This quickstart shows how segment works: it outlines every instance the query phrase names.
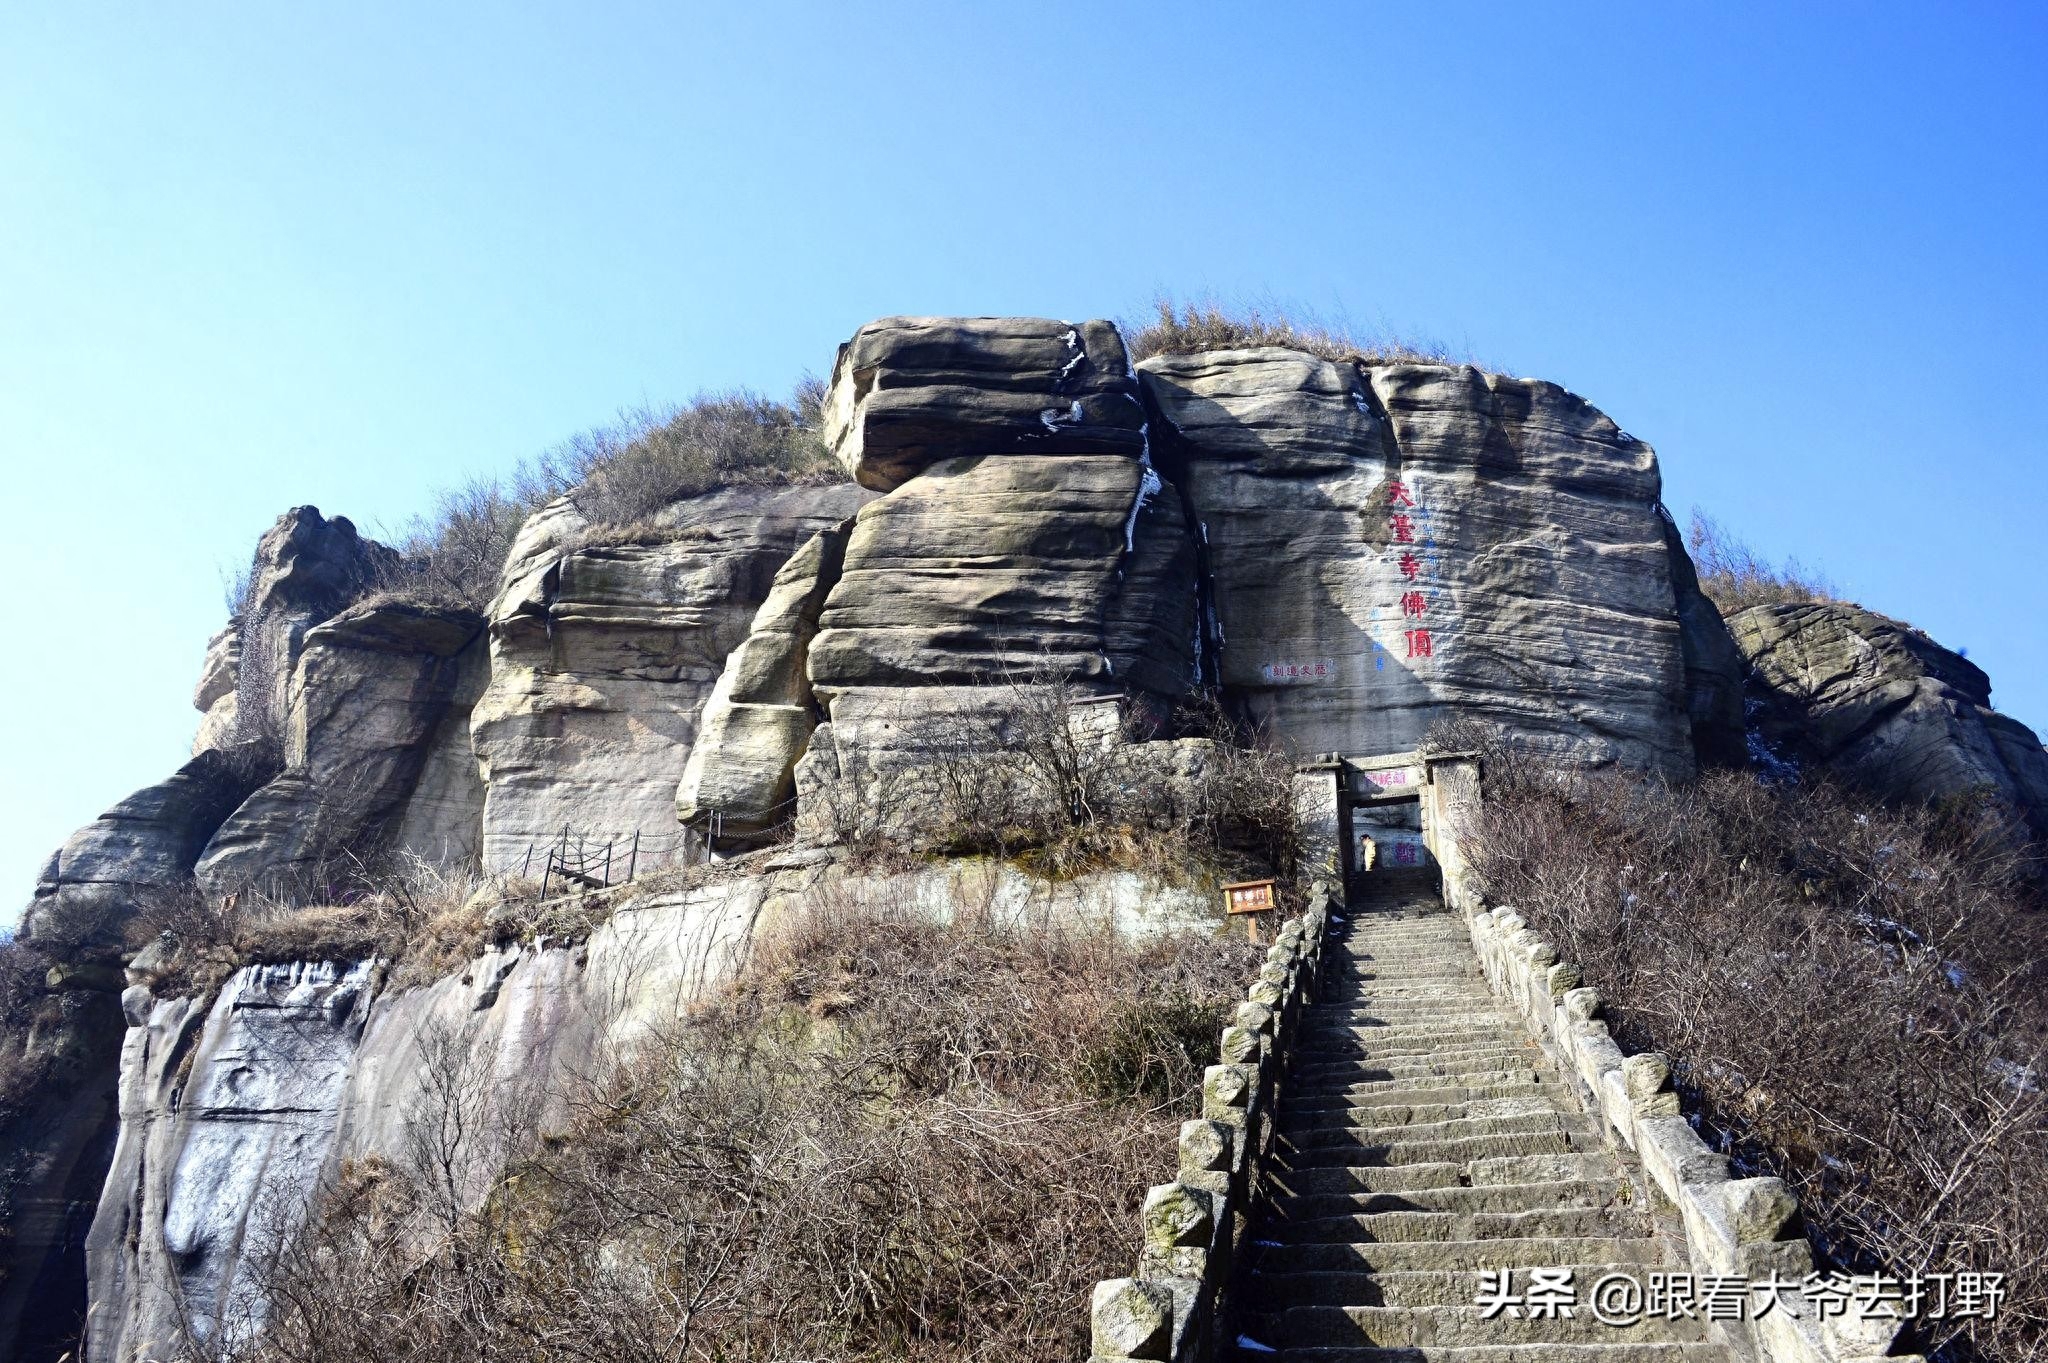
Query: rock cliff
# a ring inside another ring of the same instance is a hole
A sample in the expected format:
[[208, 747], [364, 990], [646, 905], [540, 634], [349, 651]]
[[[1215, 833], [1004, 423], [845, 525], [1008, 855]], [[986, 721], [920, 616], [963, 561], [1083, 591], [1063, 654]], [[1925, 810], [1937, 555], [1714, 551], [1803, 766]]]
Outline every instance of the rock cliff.
[[1817, 766], [1892, 798], [1926, 802], [1988, 793], [2048, 834], [2048, 755], [2033, 730], [1990, 707], [1991, 681], [1979, 667], [1900, 622], [1845, 603], [1752, 606], [1730, 616], [1729, 627], [1750, 668], [1750, 699], [1762, 756]]
[[[1056, 680], [1083, 710], [1077, 742], [1122, 730], [1136, 741], [1121, 780], [1173, 783], [1218, 754], [1186, 721], [1203, 704], [1252, 720], [1301, 758], [1408, 753], [1437, 720], [1476, 716], [1562, 763], [1619, 764], [1671, 777], [1745, 759], [1744, 706], [1763, 750], [1841, 769], [1915, 799], [1989, 787], [2039, 820], [2048, 806], [2048, 764], [2034, 735], [1992, 710], [1983, 673], [1893, 622], [1845, 607], [1753, 608], [1723, 625], [1662, 508], [1655, 452], [1558, 385], [1448, 365], [1377, 363], [1272, 347], [1152, 356], [1134, 366], [1114, 325], [1034, 319], [884, 318], [839, 349], [820, 433], [850, 482], [746, 481], [680, 496], [633, 526], [606, 525], [579, 488], [526, 517], [490, 601], [473, 609], [407, 598], [400, 556], [311, 507], [293, 508], [260, 541], [240, 611], [204, 653], [193, 759], [72, 836], [38, 879], [27, 935], [102, 972], [68, 978], [78, 1076], [36, 1166], [49, 1206], [111, 1162], [90, 1239], [91, 1359], [126, 1362], [166, 1346], [183, 1313], [217, 1334], [260, 1312], [251, 1273], [265, 1237], [287, 1232], [346, 1160], [398, 1155], [429, 1087], [454, 1085], [523, 1130], [553, 1122], [565, 1085], [731, 973], [761, 920], [865, 892], [941, 914], [978, 897], [1007, 911], [1106, 914], [1133, 932], [1205, 929], [1207, 901], [1115, 878], [1052, 886], [984, 868], [971, 888], [957, 864], [857, 886], [816, 847], [759, 853], [741, 874], [613, 890], [609, 922], [492, 949], [441, 979], [393, 981], [391, 963], [357, 958], [246, 965], [208, 998], [132, 985], [114, 1013], [125, 924], [155, 896], [256, 897], [299, 906], [344, 896], [342, 870], [404, 859], [504, 878], [540, 877], [552, 848], [606, 849], [604, 881], [783, 839], [832, 843], [844, 794], [905, 790], [940, 738], [952, 759], [1013, 749], [1015, 686]], [[14, 1284], [86, 1255], [76, 1230], [55, 1224], [15, 1244]], [[477, 1196], [509, 1146], [481, 1148], [461, 1195]], [[896, 799], [893, 818], [927, 817], [918, 800]], [[119, 1142], [108, 1146], [118, 1070]]]

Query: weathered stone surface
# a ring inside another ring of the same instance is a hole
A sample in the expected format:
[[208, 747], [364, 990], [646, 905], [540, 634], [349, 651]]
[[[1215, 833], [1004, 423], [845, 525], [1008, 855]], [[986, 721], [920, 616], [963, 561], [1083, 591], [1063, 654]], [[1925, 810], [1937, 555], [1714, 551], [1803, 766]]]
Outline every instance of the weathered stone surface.
[[1143, 421], [1122, 338], [1108, 321], [1069, 323], [1037, 318], [893, 318], [868, 323], [838, 352], [826, 406], [826, 438], [835, 455], [863, 486], [887, 492], [933, 463], [954, 457], [1004, 454], [1140, 456], [1144, 448]]
[[209, 640], [200, 679], [195, 689], [193, 701], [202, 718], [192, 749], [195, 754], [210, 748], [226, 747], [235, 740], [237, 707], [236, 692], [241, 639], [239, 621], [233, 621]]
[[1990, 680], [1982, 670], [1907, 625], [1845, 603], [1756, 606], [1734, 613], [1728, 624], [1750, 667], [1758, 739], [1768, 750], [1827, 769], [1890, 798], [1936, 800], [1987, 790], [2048, 832], [2048, 759], [2035, 732], [1990, 708]]
[[489, 639], [481, 631], [456, 655], [453, 691], [441, 721], [426, 741], [419, 773], [397, 817], [388, 845], [393, 852], [442, 867], [475, 866], [480, 858], [485, 789], [469, 731], [474, 707], [490, 680]]
[[681, 1016], [741, 968], [759, 931], [856, 904], [942, 923], [972, 903], [997, 926], [1104, 924], [1135, 939], [1215, 930], [1214, 896], [1125, 873], [1085, 876], [1056, 883], [1030, 879], [1008, 864], [952, 862], [879, 877], [847, 876], [827, 862], [795, 857], [792, 865], [629, 900], [581, 946], [545, 945], [493, 950], [428, 985], [394, 989], [364, 965], [253, 966], [236, 974], [210, 1010], [185, 999], [152, 1001], [121, 1056], [121, 1135], [89, 1241], [93, 1363], [137, 1363], [160, 1352], [182, 1296], [203, 1325], [248, 1305], [251, 1253], [267, 1224], [290, 1228], [344, 1159], [407, 1160], [406, 1126], [437, 1103], [454, 1100], [469, 1130], [448, 1171], [472, 1205], [488, 1194], [518, 1143], [566, 1125], [576, 1084], [594, 1078], [597, 1058], [629, 1060], [650, 1037], [672, 1034]]
[[205, 751], [192, 758], [169, 779], [134, 793], [72, 836], [46, 866], [24, 924], [27, 936], [53, 942], [113, 941], [139, 896], [181, 887], [213, 834], [249, 794], [255, 779], [217, 751]]
[[717, 813], [729, 835], [755, 834], [793, 816], [794, 770], [817, 724], [818, 709], [806, 672], [808, 651], [827, 594], [840, 577], [851, 521], [812, 536], [780, 570], [743, 643], [730, 655], [705, 705], [696, 743], [692, 745], [678, 790], [677, 813], [686, 824]]
[[1681, 774], [1693, 765], [1682, 642], [1658, 502], [1656, 456], [1579, 398], [1553, 385], [1425, 364], [1360, 368], [1277, 348], [1152, 357], [1140, 365], [1157, 461], [1184, 486], [1215, 593], [1207, 637], [1219, 677], [1302, 752], [1386, 753], [1412, 749], [1433, 719], [1455, 711], [1498, 723], [1533, 747], [1581, 761], [1612, 761]]
[[292, 682], [306, 633], [391, 576], [402, 560], [397, 551], [362, 536], [346, 517], [326, 518], [310, 504], [288, 510], [260, 540], [253, 560], [251, 584], [241, 614], [236, 621], [235, 674], [238, 741], [268, 736], [263, 732], [286, 715]]
[[284, 773], [260, 789], [220, 828], [195, 869], [203, 887], [216, 896], [251, 886], [285, 897], [315, 892], [322, 859], [388, 833], [426, 760], [428, 742], [447, 714], [460, 673], [459, 656], [481, 633], [482, 618], [465, 610], [389, 603], [355, 607], [308, 631], [288, 699]]
[[1704, 766], [1742, 766], [1748, 761], [1744, 721], [1744, 690], [1747, 666], [1719, 611], [1700, 588], [1697, 575], [1675, 521], [1660, 509], [1680, 630], [1681, 649], [1686, 679], [1686, 703], [1695, 754]]
[[[130, 1031], [122, 1060], [122, 1127], [107, 1188], [88, 1240], [91, 1358], [111, 1362], [166, 1356], [185, 1317], [205, 1339], [262, 1316], [258, 1268], [270, 1236], [292, 1234], [331, 1152], [344, 1088], [370, 1000], [371, 969], [367, 963], [351, 967], [317, 964], [244, 968], [226, 985], [208, 1014], [183, 999], [156, 1003], [145, 1025]], [[190, 1047], [189, 1078], [178, 1067]]]
[[677, 787], [697, 732], [699, 710], [785, 561], [800, 543], [850, 517], [872, 494], [848, 486], [736, 487], [677, 502], [660, 516], [675, 538], [658, 544], [580, 545], [588, 529], [569, 498], [530, 519], [516, 542], [490, 619], [491, 679], [473, 714], [471, 733], [486, 783], [482, 846], [487, 869], [518, 871], [568, 829], [573, 843], [624, 850], [640, 833], [643, 866], [680, 854], [685, 844], [676, 817]]
[[[0, 1235], [0, 1358], [57, 1359], [73, 1344], [86, 1306], [86, 1290], [78, 1269], [85, 1233], [105, 1182], [117, 1119], [114, 1085], [125, 1022], [115, 994], [88, 987], [48, 995], [28, 1029], [0, 1036], [0, 1058], [16, 1078], [0, 1116], [0, 1151], [6, 1151], [5, 1235]], [[47, 1064], [41, 1078], [21, 1082]]]
[[852, 688], [962, 685], [1043, 667], [1109, 691], [1128, 684], [1174, 695], [1191, 684], [1194, 607], [1192, 552], [1177, 500], [1144, 463], [1120, 458], [1021, 456], [949, 459], [860, 511], [849, 540], [842, 574], [826, 601], [808, 661], [811, 686], [829, 703]]

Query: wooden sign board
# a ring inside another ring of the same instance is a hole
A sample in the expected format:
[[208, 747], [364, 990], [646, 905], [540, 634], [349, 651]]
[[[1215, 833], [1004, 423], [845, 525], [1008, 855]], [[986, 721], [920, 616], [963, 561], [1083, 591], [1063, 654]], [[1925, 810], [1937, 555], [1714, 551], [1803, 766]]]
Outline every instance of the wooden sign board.
[[1222, 886], [1227, 915], [1271, 913], [1276, 907], [1274, 889], [1275, 881], [1269, 879]]

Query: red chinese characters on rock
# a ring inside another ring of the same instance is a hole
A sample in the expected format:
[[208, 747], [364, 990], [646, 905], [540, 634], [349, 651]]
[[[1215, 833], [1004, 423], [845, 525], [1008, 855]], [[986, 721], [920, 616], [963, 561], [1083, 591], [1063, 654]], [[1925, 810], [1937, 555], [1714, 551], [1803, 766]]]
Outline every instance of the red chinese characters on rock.
[[[1405, 657], [1410, 660], [1434, 658], [1437, 640], [1429, 618], [1433, 593], [1427, 590], [1426, 571], [1436, 567], [1434, 534], [1429, 530], [1430, 511], [1419, 505], [1413, 492], [1402, 479], [1390, 479], [1386, 485], [1385, 503], [1388, 510], [1391, 542], [1402, 547], [1395, 565], [1406, 588], [1398, 597]], [[1377, 665], [1384, 668], [1383, 658]]]

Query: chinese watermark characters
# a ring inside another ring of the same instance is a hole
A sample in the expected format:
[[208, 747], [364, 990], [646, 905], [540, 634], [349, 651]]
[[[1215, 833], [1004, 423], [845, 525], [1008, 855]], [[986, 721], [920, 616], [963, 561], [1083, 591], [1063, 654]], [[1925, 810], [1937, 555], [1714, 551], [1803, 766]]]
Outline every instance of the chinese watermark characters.
[[1759, 1320], [1778, 1310], [1797, 1318], [1928, 1319], [1993, 1318], [2005, 1293], [2003, 1273], [1965, 1271], [1894, 1276], [1880, 1275], [1786, 1278], [1774, 1271], [1763, 1277], [1682, 1273], [1646, 1269], [1640, 1274], [1605, 1271], [1582, 1297], [1572, 1268], [1480, 1270], [1475, 1303], [1484, 1319], [1569, 1319], [1584, 1313], [1605, 1324], [1622, 1327], [1654, 1319]]

